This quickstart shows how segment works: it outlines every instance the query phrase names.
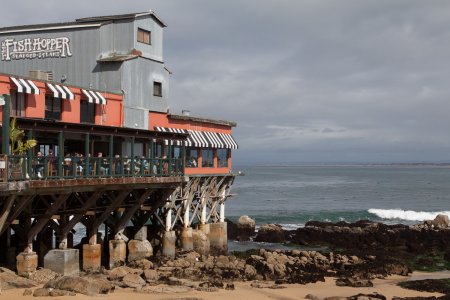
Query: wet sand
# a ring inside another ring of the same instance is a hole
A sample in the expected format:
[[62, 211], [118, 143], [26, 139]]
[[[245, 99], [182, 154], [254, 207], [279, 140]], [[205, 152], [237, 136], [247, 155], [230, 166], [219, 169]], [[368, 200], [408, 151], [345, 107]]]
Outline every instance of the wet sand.
[[[427, 273], [415, 272], [410, 277], [398, 276], [391, 276], [386, 279], [377, 279], [373, 281], [375, 287], [369, 288], [362, 288], [340, 287], [336, 286], [333, 278], [326, 278], [326, 282], [321, 282], [303, 285], [298, 284], [284, 285], [286, 288], [280, 289], [254, 288], [250, 286], [251, 282], [234, 282], [236, 290], [225, 290], [221, 289], [216, 292], [208, 292], [192, 291], [181, 293], [164, 293], [142, 294], [133, 292], [131, 289], [119, 289], [108, 295], [101, 296], [103, 298], [114, 300], [167, 299], [184, 299], [188, 298], [229, 300], [230, 299], [248, 299], [252, 300], [275, 299], [285, 300], [304, 299], [307, 294], [311, 294], [321, 298], [332, 296], [348, 296], [355, 295], [360, 293], [369, 294], [377, 292], [385, 296], [390, 299], [395, 296], [403, 297], [422, 296], [442, 296], [442, 294], [436, 293], [427, 293], [404, 289], [396, 285], [398, 282], [407, 280], [411, 278], [418, 278], [422, 279], [438, 277], [448, 278], [448, 272]], [[14, 300], [27, 298], [23, 295], [24, 289], [15, 289], [1, 292], [0, 299]], [[52, 297], [47, 299], [58, 299], [62, 300], [69, 299], [93, 299], [98, 297], [91, 297], [78, 294], [74, 296]]]

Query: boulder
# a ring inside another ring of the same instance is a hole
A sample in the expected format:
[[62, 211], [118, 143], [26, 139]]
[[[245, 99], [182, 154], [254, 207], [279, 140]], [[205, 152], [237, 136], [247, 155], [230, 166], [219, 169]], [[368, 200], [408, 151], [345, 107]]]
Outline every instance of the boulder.
[[128, 274], [123, 277], [122, 281], [125, 286], [133, 288], [140, 288], [145, 285], [146, 282], [145, 281], [140, 275], [134, 274]]
[[157, 271], [155, 270], [145, 270], [144, 272], [144, 276], [147, 282], [154, 282], [158, 280], [159, 279], [159, 275]]
[[29, 288], [34, 287], [38, 285], [38, 283], [32, 280], [18, 276], [16, 273], [8, 269], [1, 267], [0, 270], [0, 281], [1, 285], [0, 286], [1, 290], [13, 289], [14, 288]]
[[40, 268], [35, 272], [31, 274], [27, 278], [37, 282], [38, 283], [43, 284], [49, 281], [58, 277], [62, 276], [62, 275], [51, 270], [50, 269]]
[[448, 228], [450, 223], [449, 218], [447, 215], [438, 214], [435, 218], [436, 219], [432, 220], [425, 221], [425, 224], [431, 227], [438, 228]]
[[105, 280], [92, 278], [63, 276], [64, 277], [57, 278], [48, 282], [44, 285], [44, 288], [50, 288], [57, 289], [79, 293], [90, 296], [93, 296], [101, 294], [107, 294], [114, 290], [114, 286]]
[[70, 291], [64, 290], [55, 289], [51, 288], [37, 288], [39, 289], [35, 289], [33, 295], [35, 297], [50, 297], [69, 296], [76, 296], [76, 293]]
[[246, 241], [250, 239], [250, 237], [254, 236], [255, 232], [256, 222], [248, 216], [246, 215], [242, 215], [238, 220], [236, 226], [235, 239], [239, 240], [240, 241]]
[[259, 242], [280, 243], [285, 241], [285, 232], [280, 225], [276, 224], [265, 224], [260, 227], [256, 236], [255, 241]]
[[152, 256], [153, 254], [153, 249], [149, 241], [147, 240], [142, 241], [140, 240], [130, 240], [128, 243], [128, 260], [129, 262], [142, 259], [145, 259]]

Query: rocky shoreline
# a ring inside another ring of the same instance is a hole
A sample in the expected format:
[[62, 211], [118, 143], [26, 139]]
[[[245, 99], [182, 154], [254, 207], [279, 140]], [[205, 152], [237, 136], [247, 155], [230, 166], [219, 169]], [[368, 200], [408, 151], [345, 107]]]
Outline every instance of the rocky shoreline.
[[[121, 266], [108, 270], [104, 269], [96, 273], [83, 273], [78, 277], [61, 276], [49, 270], [40, 269], [26, 278], [18, 276], [12, 271], [0, 267], [0, 280], [2, 289], [19, 288], [27, 288], [23, 294], [39, 296], [55, 296], [80, 294], [89, 295], [109, 294], [118, 288], [131, 288], [137, 293], [162, 293], [185, 292], [193, 290], [212, 292], [222, 289], [235, 289], [234, 282], [243, 281], [250, 282], [253, 288], [282, 288], [287, 284], [305, 284], [325, 281], [325, 277], [335, 278], [336, 286], [363, 287], [372, 287], [374, 279], [395, 275], [407, 276], [412, 270], [407, 260], [424, 253], [442, 253], [444, 262], [450, 259], [450, 234], [448, 218], [440, 216], [435, 220], [411, 227], [400, 225], [391, 225], [362, 221], [350, 224], [346, 223], [309, 222], [305, 227], [292, 231], [286, 231], [276, 224], [262, 225], [255, 234], [254, 224], [247, 218], [245, 225], [228, 223], [229, 236], [237, 239], [252, 238], [259, 241], [272, 242], [288, 242], [300, 245], [325, 245], [328, 251], [307, 251], [295, 249], [286, 251], [253, 250], [226, 256], [201, 255], [195, 252], [179, 252], [174, 260], [158, 257], [135, 260], [125, 266]], [[385, 299], [383, 295], [357, 295], [350, 299]], [[311, 299], [318, 299], [311, 295]]]

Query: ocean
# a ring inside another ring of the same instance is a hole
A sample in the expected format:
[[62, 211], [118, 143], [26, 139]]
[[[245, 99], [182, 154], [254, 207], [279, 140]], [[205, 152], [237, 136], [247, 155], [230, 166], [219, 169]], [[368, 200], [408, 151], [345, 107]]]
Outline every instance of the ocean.
[[353, 222], [364, 219], [391, 224], [401, 223], [411, 225], [433, 218], [438, 214], [450, 214], [450, 166], [396, 165], [370, 165], [368, 166], [303, 166], [287, 167], [283, 166], [245, 167], [234, 167], [235, 171], [241, 170], [245, 175], [237, 177], [232, 188], [233, 197], [227, 200], [226, 213], [228, 218], [235, 222], [241, 215], [247, 215], [256, 220], [257, 226], [266, 223], [278, 223], [286, 229], [293, 229], [303, 226], [306, 222], [311, 220], [336, 222], [341, 221]]

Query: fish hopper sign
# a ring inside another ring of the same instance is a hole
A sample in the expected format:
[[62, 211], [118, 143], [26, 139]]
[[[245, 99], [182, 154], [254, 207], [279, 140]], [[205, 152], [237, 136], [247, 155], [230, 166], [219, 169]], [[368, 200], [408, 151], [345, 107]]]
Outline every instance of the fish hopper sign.
[[1, 41], [1, 60], [6, 61], [26, 59], [41, 59], [58, 57], [63, 58], [72, 56], [72, 52], [70, 48], [70, 39], [67, 37], [59, 37], [55, 38], [27, 38], [18, 40], [11, 38]]

